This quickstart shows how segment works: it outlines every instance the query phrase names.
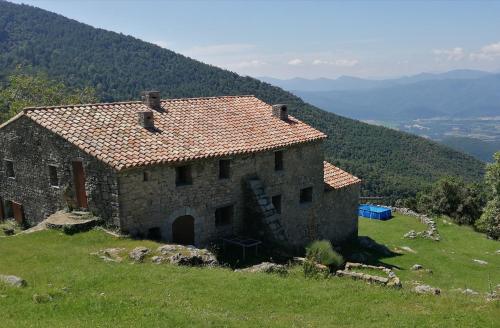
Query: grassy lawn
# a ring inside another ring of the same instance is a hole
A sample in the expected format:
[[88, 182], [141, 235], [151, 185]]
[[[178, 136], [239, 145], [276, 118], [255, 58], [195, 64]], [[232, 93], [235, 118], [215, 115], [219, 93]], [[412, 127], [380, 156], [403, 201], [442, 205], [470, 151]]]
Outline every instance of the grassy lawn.
[[[500, 242], [486, 239], [483, 235], [476, 232], [468, 227], [451, 224], [449, 220], [437, 219], [438, 229], [441, 235], [441, 241], [437, 242], [423, 239], [406, 239], [402, 236], [410, 230], [422, 231], [426, 228], [414, 218], [396, 215], [391, 221], [382, 221], [360, 218], [360, 224], [359, 235], [369, 236], [378, 242], [386, 245], [392, 250], [398, 249], [405, 255], [382, 258], [378, 260], [387, 265], [399, 268], [396, 273], [407, 286], [411, 281], [419, 281], [442, 289], [444, 293], [453, 293], [453, 289], [470, 288], [478, 292], [486, 292], [500, 283], [500, 254], [495, 253], [500, 247]], [[421, 264], [423, 268], [432, 270], [432, 274], [425, 271], [413, 271], [409, 269], [415, 264]], [[473, 259], [484, 260], [489, 264], [483, 265], [476, 263]], [[401, 250], [405, 246], [410, 248], [417, 253]]]
[[[400, 267], [398, 273], [404, 280], [421, 280], [444, 289], [443, 296], [417, 295], [406, 289], [394, 290], [344, 278], [334, 278], [326, 280], [310, 280], [304, 278], [299, 268], [294, 268], [287, 277], [261, 274], [235, 273], [228, 269], [189, 268], [155, 264], [107, 263], [88, 253], [109, 247], [123, 247], [129, 249], [141, 245], [156, 249], [157, 243], [114, 238], [99, 230], [68, 236], [56, 231], [46, 231], [0, 239], [0, 273], [19, 275], [28, 281], [28, 287], [19, 289], [0, 284], [0, 327], [174, 327], [178, 326], [283, 327], [321, 327], [336, 326], [355, 327], [474, 326], [491, 327], [498, 326], [500, 302], [486, 302], [483, 297], [467, 297], [457, 293], [448, 293], [447, 288], [467, 287], [486, 292], [488, 271], [492, 280], [498, 280], [500, 255], [493, 252], [500, 247], [500, 243], [489, 241], [482, 236], [462, 227], [439, 225], [443, 242], [405, 240], [400, 237], [411, 227], [422, 228], [414, 219], [399, 217], [387, 222], [361, 220], [360, 235], [369, 235], [374, 239], [392, 246], [410, 246], [418, 253], [380, 259], [382, 262]], [[407, 269], [415, 263], [419, 263], [434, 270], [432, 276], [421, 277]], [[52, 301], [38, 303], [32, 300], [34, 294], [52, 296]], [[489, 261], [487, 266], [480, 266], [472, 262], [472, 257]]]

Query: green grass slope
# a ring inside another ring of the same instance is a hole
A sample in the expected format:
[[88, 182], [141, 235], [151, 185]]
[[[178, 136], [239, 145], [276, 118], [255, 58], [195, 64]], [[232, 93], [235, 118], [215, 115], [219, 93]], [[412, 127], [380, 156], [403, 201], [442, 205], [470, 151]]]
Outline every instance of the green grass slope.
[[[396, 272], [406, 285], [414, 281], [418, 281], [443, 289], [443, 294], [452, 294], [456, 293], [455, 289], [464, 289], [469, 288], [481, 293], [488, 292], [498, 284], [500, 284], [500, 254], [495, 252], [500, 249], [500, 242], [487, 239], [484, 235], [476, 232], [471, 227], [454, 225], [449, 220], [437, 219], [437, 226], [442, 239], [438, 242], [424, 239], [405, 239], [402, 235], [411, 230], [420, 231], [426, 228], [414, 218], [396, 214], [394, 219], [387, 221], [382, 221], [360, 218], [359, 235], [365, 235], [369, 236], [378, 242], [386, 245], [392, 250], [403, 247], [410, 247], [415, 253], [402, 251], [403, 255], [379, 259], [385, 265], [400, 268]], [[422, 271], [414, 271], [410, 268], [415, 264], [420, 264], [426, 269], [432, 270], [432, 274]], [[476, 259], [485, 261], [489, 264], [482, 265], [472, 261]]]
[[269, 103], [289, 103], [292, 114], [329, 135], [325, 148], [328, 159], [341, 167], [350, 171], [364, 179], [364, 194], [401, 197], [414, 193], [432, 181], [444, 175], [461, 176], [468, 180], [479, 180], [483, 172], [483, 163], [471, 157], [421, 138], [381, 127], [373, 126], [323, 111], [306, 103], [291, 93], [249, 77], [242, 77], [234, 73], [199, 62], [149, 43], [125, 35], [98, 29], [34, 7], [13, 4], [0, 0], [0, 77], [5, 76], [19, 64], [30, 65], [33, 69], [46, 71], [51, 77], [62, 80], [70, 86], [94, 86], [103, 101], [137, 99], [141, 91], [149, 89], [159, 89], [164, 97], [186, 97], [245, 94], [253, 94]]
[[[350, 327], [413, 327], [417, 326], [456, 327], [474, 326], [494, 327], [498, 324], [499, 302], [487, 302], [484, 297], [488, 278], [498, 284], [500, 255], [493, 253], [500, 245], [464, 227], [439, 225], [443, 238], [442, 242], [402, 240], [401, 235], [410, 228], [422, 228], [413, 218], [398, 217], [388, 222], [361, 220], [361, 233], [392, 246], [408, 245], [418, 252], [379, 260], [400, 267], [394, 271], [403, 279], [404, 289], [398, 290], [371, 285], [346, 278], [333, 278], [325, 280], [306, 279], [298, 267], [285, 277], [275, 275], [240, 273], [223, 268], [193, 268], [154, 264], [147, 261], [143, 264], [119, 263], [106, 263], [89, 253], [108, 247], [123, 247], [129, 249], [141, 245], [156, 249], [158, 243], [115, 238], [97, 230], [71, 236], [54, 231], [44, 231], [31, 234], [0, 238], [0, 273], [17, 275], [27, 279], [28, 287], [17, 289], [0, 283], [0, 314], [3, 327], [39, 326], [44, 327], [172, 327], [325, 327], [329, 326]], [[417, 295], [408, 290], [411, 280], [418, 280], [443, 288], [442, 296]], [[408, 270], [416, 262], [434, 270], [428, 278]], [[466, 286], [481, 292], [481, 296], [465, 296], [451, 289]], [[52, 296], [51, 302], [39, 303], [33, 301], [33, 294]], [[471, 262], [472, 257], [487, 260], [489, 264], [481, 267]]]

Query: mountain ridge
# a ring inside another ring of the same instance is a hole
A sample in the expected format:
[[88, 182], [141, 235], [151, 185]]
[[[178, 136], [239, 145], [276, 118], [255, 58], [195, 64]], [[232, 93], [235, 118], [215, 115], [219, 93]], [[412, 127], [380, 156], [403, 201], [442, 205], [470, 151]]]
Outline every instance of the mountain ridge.
[[306, 91], [310, 92], [333, 91], [362, 90], [398, 86], [423, 81], [435, 80], [458, 79], [472, 79], [481, 78], [495, 73], [477, 70], [465, 69], [458, 69], [440, 73], [421, 73], [413, 75], [394, 78], [380, 79], [371, 79], [344, 75], [334, 79], [321, 77], [323, 78], [310, 79], [298, 77], [287, 79], [281, 79], [263, 76], [257, 79], [267, 83], [278, 86], [286, 90], [293, 91]]
[[434, 180], [445, 175], [460, 176], [469, 181], [476, 181], [482, 177], [484, 164], [471, 157], [435, 143], [409, 134], [371, 125], [326, 112], [304, 102], [298, 97], [289, 92], [249, 77], [242, 77], [236, 74], [195, 60], [133, 37], [93, 27], [38, 8], [0, 1], [0, 65], [0, 76], [8, 76], [19, 64], [36, 71], [43, 71], [53, 78], [75, 87], [93, 86], [103, 102], [137, 99], [142, 90], [153, 89], [161, 90], [162, 96], [179, 98], [190, 97], [253, 94], [267, 103], [287, 103], [292, 115], [330, 136], [324, 143], [326, 160], [364, 179], [363, 193], [367, 195], [379, 195], [397, 198], [415, 194], [419, 190], [427, 186]]

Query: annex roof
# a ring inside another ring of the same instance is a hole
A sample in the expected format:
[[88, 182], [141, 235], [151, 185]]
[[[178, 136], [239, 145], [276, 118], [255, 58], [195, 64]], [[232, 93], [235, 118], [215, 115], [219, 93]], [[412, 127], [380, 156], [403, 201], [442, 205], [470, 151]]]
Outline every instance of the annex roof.
[[327, 188], [335, 189], [339, 189], [347, 186], [361, 182], [361, 179], [348, 173], [337, 167], [328, 162], [324, 161], [324, 181]]
[[[253, 96], [224, 96], [219, 97], [172, 99], [161, 101], [162, 110], [152, 110], [140, 101], [51, 107], [30, 108], [24, 109], [24, 114], [42, 126], [59, 135], [89, 154], [108, 164], [118, 170], [147, 165], [179, 162], [212, 157], [219, 157], [270, 150], [326, 138], [326, 135], [291, 116], [285, 121], [273, 116], [271, 106]], [[138, 112], [153, 111], [155, 129], [146, 129], [138, 124]]]

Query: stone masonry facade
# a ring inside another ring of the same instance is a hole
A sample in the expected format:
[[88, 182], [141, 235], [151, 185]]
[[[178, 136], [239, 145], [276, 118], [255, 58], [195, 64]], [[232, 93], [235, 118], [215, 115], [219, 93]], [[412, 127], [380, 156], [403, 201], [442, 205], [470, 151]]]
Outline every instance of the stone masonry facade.
[[[77, 161], [82, 163], [85, 176], [85, 192], [88, 199], [88, 211], [101, 217], [107, 225], [115, 227], [134, 236], [161, 238], [165, 241], [173, 241], [174, 222], [179, 218], [189, 216], [194, 220], [194, 245], [203, 246], [221, 237], [238, 235], [251, 236], [261, 239], [273, 238], [264, 232], [256, 207], [261, 206], [278, 225], [286, 246], [298, 249], [316, 239], [328, 239], [337, 245], [357, 236], [358, 225], [357, 210], [360, 183], [357, 178], [347, 185], [331, 189], [325, 184], [322, 139], [286, 145], [272, 149], [224, 156], [216, 156], [164, 164], [144, 165], [123, 169], [117, 169], [29, 118], [21, 114], [19, 118], [0, 126], [0, 195], [4, 216], [8, 216], [7, 209], [9, 201], [22, 205], [26, 225], [36, 224], [58, 210], [68, 207], [68, 198], [76, 197], [74, 173], [72, 163]], [[258, 179], [261, 191], [259, 205], [254, 198], [250, 197], [248, 183], [252, 179]], [[189, 176], [189, 183], [178, 183], [180, 168]], [[225, 162], [226, 176], [220, 177], [221, 161]], [[54, 170], [57, 176], [57, 184], [54, 185]], [[280, 163], [278, 169], [276, 163], [278, 154]], [[11, 176], [12, 166], [15, 174]]]
[[[101, 216], [108, 224], [118, 226], [119, 222], [117, 174], [113, 169], [80, 150], [62, 138], [24, 117], [22, 117], [0, 129], [0, 160], [2, 164], [0, 168], [0, 197], [2, 201], [3, 208], [7, 209], [8, 205], [6, 203], [11, 201], [22, 204], [24, 213], [24, 224], [33, 225], [43, 220], [58, 210], [67, 207], [64, 194], [73, 194], [72, 161], [78, 161], [82, 162], [86, 176], [85, 188], [89, 201], [89, 206], [88, 210]], [[49, 178], [49, 166], [55, 167], [57, 171], [58, 186], [51, 185]], [[12, 161], [15, 178], [7, 177], [5, 161]]]

